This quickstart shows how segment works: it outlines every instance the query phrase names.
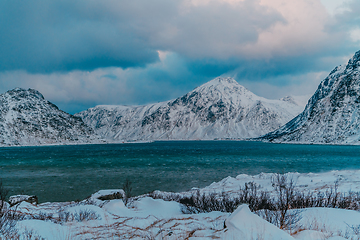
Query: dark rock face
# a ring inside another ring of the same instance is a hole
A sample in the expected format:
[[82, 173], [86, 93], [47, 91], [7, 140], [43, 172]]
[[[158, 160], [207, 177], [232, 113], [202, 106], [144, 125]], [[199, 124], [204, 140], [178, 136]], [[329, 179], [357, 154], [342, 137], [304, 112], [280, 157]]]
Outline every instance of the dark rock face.
[[94, 129], [96, 133], [105, 138], [119, 141], [126, 140], [188, 139], [247, 138], [260, 136], [281, 126], [301, 111], [303, 107], [289, 102], [277, 100], [270, 100], [256, 96], [231, 78], [217, 78], [172, 101], [142, 106], [129, 107], [125, 106], [98, 106], [75, 115], [82, 118], [85, 123]]
[[38, 197], [34, 195], [13, 195], [15, 196], [10, 196], [9, 201], [10, 206], [13, 206], [20, 203], [24, 201], [33, 204], [38, 204]]
[[344, 144], [360, 144], [360, 77], [359, 73], [360, 65], [360, 50], [348, 61], [347, 66], [337, 66], [320, 84], [314, 95], [312, 96], [303, 112], [284, 126], [277, 130], [264, 136], [262, 139], [274, 142], [313, 143]]
[[34, 89], [23, 89], [17, 88], [0, 95], [0, 146], [25, 145], [56, 144], [81, 143], [87, 143], [95, 140], [96, 138], [92, 129], [85, 125], [81, 118], [73, 116], [58, 109], [58, 107], [44, 99], [43, 95]]

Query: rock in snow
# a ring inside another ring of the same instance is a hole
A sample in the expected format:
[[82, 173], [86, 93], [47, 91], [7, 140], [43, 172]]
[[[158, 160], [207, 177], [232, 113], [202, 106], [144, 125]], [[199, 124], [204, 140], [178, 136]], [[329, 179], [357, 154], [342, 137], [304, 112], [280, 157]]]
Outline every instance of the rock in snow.
[[37, 196], [33, 195], [32, 196], [26, 195], [13, 195], [15, 196], [10, 196], [8, 202], [9, 200], [10, 205], [12, 206], [24, 201], [34, 204], [38, 204], [38, 200]]
[[360, 50], [348, 61], [347, 65], [336, 67], [320, 84], [317, 90], [308, 103], [303, 112], [284, 126], [279, 129], [264, 136], [262, 139], [274, 142], [295, 143], [337, 144], [360, 144], [360, 77], [359, 73], [360, 67]]
[[142, 106], [97, 106], [77, 114], [86, 124], [94, 129], [97, 134], [105, 138], [117, 141], [126, 140], [166, 140], [227, 139], [242, 139], [258, 137], [278, 128], [290, 120], [303, 110], [303, 106], [299, 105], [287, 98], [280, 100], [270, 100], [257, 96], [231, 78], [217, 78], [174, 100]]
[[98, 139], [94, 134], [93, 130], [84, 124], [81, 118], [73, 116], [58, 109], [58, 107], [44, 99], [43, 95], [34, 89], [26, 89], [17, 88], [0, 95], [0, 146], [27, 145], [56, 144], [87, 143], [93, 142]]

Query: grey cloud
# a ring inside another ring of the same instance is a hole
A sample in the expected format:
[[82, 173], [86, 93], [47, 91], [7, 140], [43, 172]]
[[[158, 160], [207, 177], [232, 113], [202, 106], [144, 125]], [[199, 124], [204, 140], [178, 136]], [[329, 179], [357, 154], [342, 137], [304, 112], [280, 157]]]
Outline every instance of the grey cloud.
[[[238, 48], [256, 43], [262, 31], [270, 30], [277, 24], [284, 25], [288, 24], [277, 11], [268, 7], [260, 6], [259, 1], [244, 0], [234, 5], [212, 1], [208, 4], [188, 8], [183, 0], [130, 0], [108, 0], [100, 1], [88, 0], [14, 1], [0, 1], [0, 82], [0, 90], [5, 91], [14, 87], [37, 88], [50, 100], [65, 110], [73, 113], [98, 104], [143, 104], [151, 102], [163, 101], [180, 96], [207, 81], [222, 74], [234, 77], [241, 83], [245, 83], [257, 90], [262, 83], [268, 84], [270, 89], [282, 89], [281, 93], [291, 89], [290, 85], [303, 86], [316, 83], [310, 79], [318, 72], [327, 72], [337, 65], [342, 64], [342, 56], [352, 54], [359, 48], [358, 43], [351, 42], [347, 31], [358, 24], [358, 0], [349, 11], [336, 16], [328, 22], [321, 37], [312, 35], [306, 30], [301, 38], [315, 40], [293, 42], [285, 37], [286, 46], [271, 49], [269, 56], [251, 56], [241, 53]], [[157, 50], [169, 51], [165, 61], [159, 61]], [[276, 91], [270, 90], [267, 97]], [[266, 86], [260, 95], [267, 91]]]
[[22, 69], [31, 72], [39, 72], [48, 73], [56, 71], [86, 70], [114, 66], [125, 68], [132, 67], [142, 67], [159, 60], [157, 50], [165, 50], [175, 52], [184, 56], [200, 58], [207, 56], [225, 58], [233, 55], [233, 49], [236, 45], [256, 41], [260, 30], [267, 28], [276, 22], [284, 20], [273, 10], [260, 6], [257, 1], [247, 0], [234, 6], [223, 3], [214, 3], [204, 6], [192, 7], [186, 10], [185, 1], [153, 0], [155, 1], [140, 0], [124, 1], [108, 0], [102, 1], [86, 0], [22, 1], [0, 1], [0, 8], [0, 71], [8, 71]]
[[336, 57], [336, 55], [330, 58], [323, 54], [317, 53], [310, 55], [303, 55], [299, 54], [295, 56], [279, 56], [269, 59], [250, 59], [252, 60], [234, 58], [226, 60], [210, 59], [205, 59], [189, 61], [186, 62], [187, 67], [194, 75], [201, 76], [215, 77], [225, 73], [227, 76], [234, 77], [238, 80], [243, 80], [261, 82], [267, 82], [276, 86], [294, 84], [286, 77], [279, 77], [282, 76], [286, 76], [293, 75], [291, 76], [302, 75], [309, 72], [327, 71], [331, 71], [334, 67], [343, 63], [341, 58], [343, 55]]
[[345, 8], [346, 10], [336, 15], [337, 22], [342, 23], [340, 24], [335, 25], [337, 31], [341, 28], [349, 29], [350, 28], [356, 26], [354, 27], [359, 27], [360, 25], [360, 14], [359, 16], [360, 8], [360, 2], [357, 0], [353, 0], [345, 4]]
[[24, 71], [16, 71], [0, 73], [0, 93], [16, 87], [29, 88], [34, 88], [40, 91], [49, 100], [56, 104], [62, 109], [71, 113], [75, 113], [100, 104], [110, 104], [137, 105], [169, 100], [178, 97], [212, 78], [208, 77], [195, 75], [187, 69], [185, 60], [175, 54], [169, 54], [163, 62], [159, 63], [151, 64], [146, 68], [132, 68], [125, 70], [118, 68], [113, 68], [99, 69], [89, 72], [77, 71], [47, 74], [39, 74], [28, 73]]
[[[285, 65], [286, 59], [276, 62], [253, 61], [249, 62], [224, 63], [209, 60], [202, 62], [189, 61], [185, 58], [173, 53], [169, 53], [162, 62], [151, 64], [144, 68], [132, 68], [125, 70], [118, 68], [112, 68], [100, 69], [89, 72], [77, 71], [66, 73], [38, 74], [32, 74], [21, 71], [0, 73], [1, 84], [0, 88], [1, 92], [17, 87], [38, 89], [49, 100], [55, 103], [62, 109], [71, 113], [75, 113], [100, 104], [114, 104], [137, 105], [169, 100], [183, 95], [198, 86], [226, 72], [225, 76], [235, 77], [238, 82], [257, 94], [270, 98], [279, 98], [292, 93], [299, 95], [312, 94], [317, 85], [330, 69], [342, 62], [338, 59], [323, 59], [321, 66], [310, 68], [309, 65], [318, 64], [316, 61], [306, 62], [306, 58], [295, 60]], [[315, 78], [317, 69], [330, 67], [319, 78]], [[216, 69], [210, 70], [214, 65]]]
[[104, 1], [104, 7], [97, 1], [42, 1], [0, 1], [0, 30], [1, 34], [0, 41], [0, 70], [9, 70], [22, 69], [32, 72], [70, 71], [75, 69], [88, 70], [109, 66], [132, 67], [142, 66], [158, 60], [158, 55], [156, 51], [148, 46], [147, 41], [136, 34], [129, 23], [120, 19], [126, 9], [119, 8], [118, 16], [108, 9], [118, 1]]
[[188, 11], [173, 18], [168, 27], [172, 29], [165, 32], [167, 37], [155, 39], [154, 45], [160, 46], [165, 46], [170, 50], [187, 57], [194, 59], [211, 58], [226, 59], [237, 56], [239, 54], [238, 50], [239, 46], [257, 42], [259, 36], [259, 32], [268, 28], [279, 22], [286, 24], [286, 20], [277, 12], [273, 9], [260, 5], [258, 1], [246, 0], [232, 5], [219, 1], [211, 1], [211, 4], [197, 6], [192, 8]]

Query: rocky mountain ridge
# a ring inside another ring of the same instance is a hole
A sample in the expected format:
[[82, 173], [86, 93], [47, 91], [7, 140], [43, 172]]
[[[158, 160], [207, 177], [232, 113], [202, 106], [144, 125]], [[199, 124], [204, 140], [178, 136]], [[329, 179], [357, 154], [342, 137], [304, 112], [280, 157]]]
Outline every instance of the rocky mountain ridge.
[[278, 128], [300, 113], [303, 107], [287, 100], [270, 100], [257, 96], [231, 78], [217, 78], [204, 84], [185, 95], [176, 99], [160, 103], [141, 106], [97, 106], [76, 114], [101, 137], [117, 141], [142, 140], [192, 140], [201, 139], [205, 140], [220, 139], [243, 139], [257, 137]]
[[93, 130], [83, 123], [82, 119], [59, 110], [57, 106], [46, 100], [41, 93], [33, 89], [26, 89], [17, 88], [0, 95], [0, 146], [57, 144], [92, 143], [101, 141], [95, 134]]
[[283, 143], [305, 143], [328, 144], [360, 144], [360, 72], [360, 50], [353, 55], [346, 65], [335, 67], [328, 76], [320, 84], [314, 95], [310, 99], [304, 111], [288, 123], [279, 129], [264, 136], [260, 139], [268, 141]]

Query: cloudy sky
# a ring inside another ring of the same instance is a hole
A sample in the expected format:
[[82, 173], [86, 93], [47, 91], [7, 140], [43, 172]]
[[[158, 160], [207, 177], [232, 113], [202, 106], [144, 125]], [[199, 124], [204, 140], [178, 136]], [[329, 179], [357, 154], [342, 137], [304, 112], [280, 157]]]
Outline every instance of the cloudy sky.
[[258, 95], [269, 98], [278, 98], [288, 95], [303, 95], [312, 94], [322, 79], [337, 65], [345, 63], [360, 47], [360, 1], [356, 0], [173, 0], [74, 0], [35, 0], [31, 1], [5, 0], [0, 2], [0, 93], [16, 87], [37, 89], [48, 99], [64, 110], [73, 113], [101, 104], [123, 104], [127, 105], [151, 103], [175, 98], [218, 76], [230, 76]]

